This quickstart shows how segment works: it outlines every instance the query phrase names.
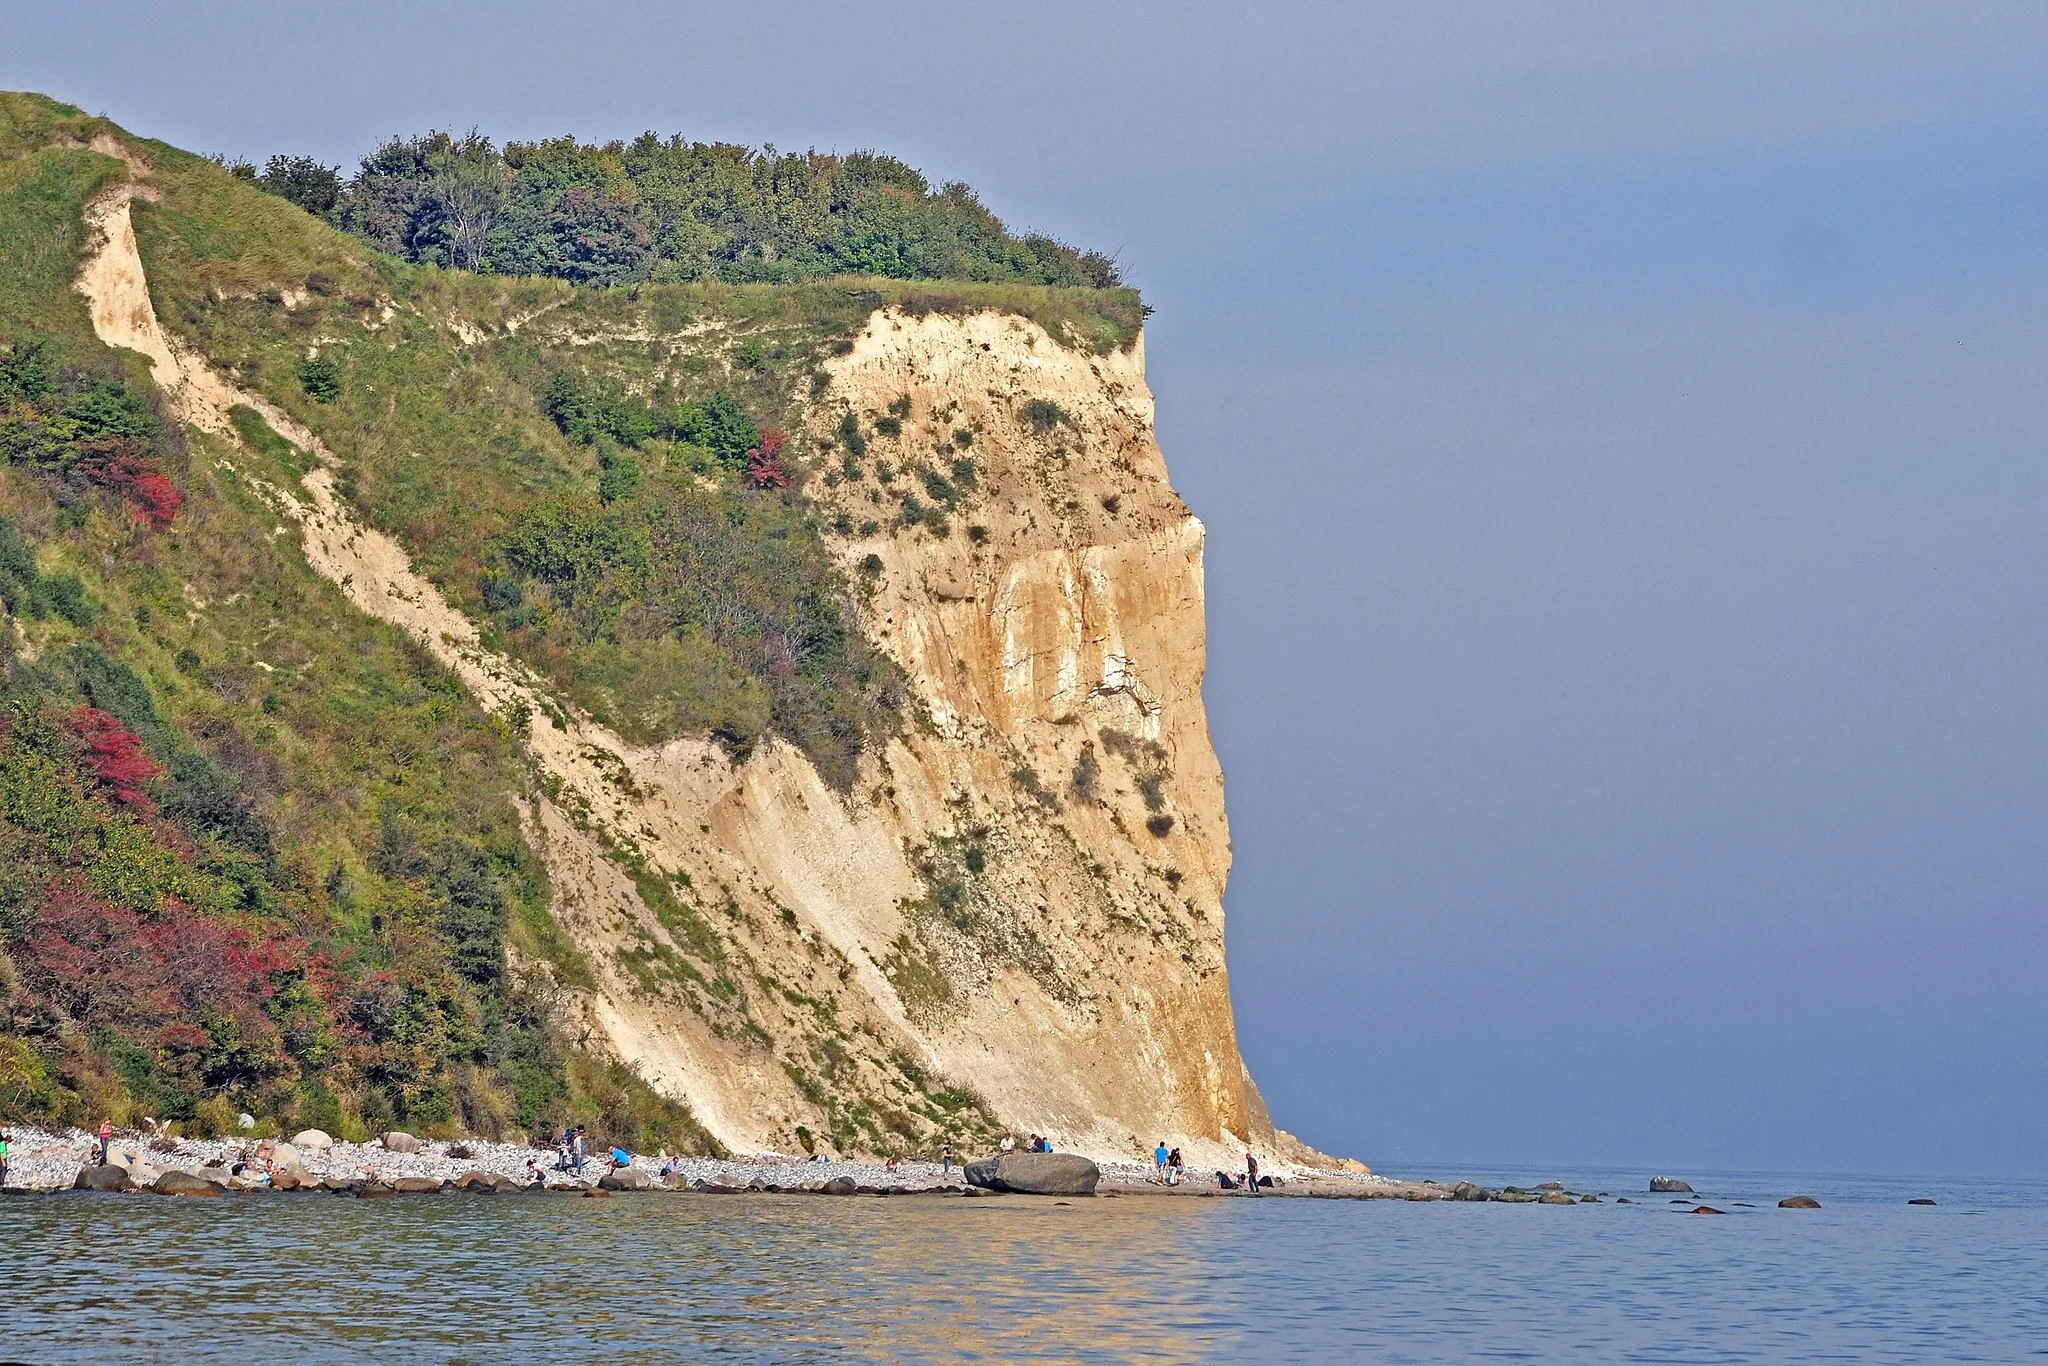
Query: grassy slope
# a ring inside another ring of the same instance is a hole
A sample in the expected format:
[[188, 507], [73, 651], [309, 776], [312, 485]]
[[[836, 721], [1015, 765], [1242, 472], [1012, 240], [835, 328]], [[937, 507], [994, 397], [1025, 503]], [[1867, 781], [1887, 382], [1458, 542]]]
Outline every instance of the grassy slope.
[[[77, 640], [90, 640], [143, 675], [167, 720], [190, 743], [246, 778], [275, 834], [286, 876], [316, 913], [303, 928], [315, 945], [373, 966], [396, 953], [394, 936], [414, 918], [421, 889], [371, 866], [383, 821], [394, 815], [486, 848], [513, 896], [508, 938], [530, 956], [552, 960], [571, 983], [589, 974], [548, 916], [545, 872], [520, 838], [515, 805], [525, 785], [524, 760], [503, 727], [481, 714], [454, 679], [399, 633], [348, 608], [337, 589], [316, 576], [241, 475], [287, 481], [289, 451], [244, 450], [212, 438], [193, 438], [184, 510], [171, 533], [152, 535], [111, 505], [64, 516], [41, 481], [20, 470], [0, 470], [0, 505], [36, 546], [43, 571], [77, 571], [103, 608], [97, 624], [84, 631], [53, 618], [25, 625], [27, 656], [55, 658]], [[54, 339], [65, 358], [106, 363], [80, 298], [70, 287], [84, 252], [81, 207], [121, 169], [106, 156], [51, 144], [87, 140], [106, 125], [40, 99], [0, 95], [0, 345], [38, 337]], [[570, 1058], [571, 1113], [629, 1128], [640, 1119], [689, 1140], [687, 1119], [603, 1065]], [[443, 1077], [440, 1090], [462, 1094], [439, 1122], [457, 1127], [498, 1127], [510, 1121], [512, 1100], [489, 1079]], [[369, 1097], [344, 1097], [343, 1130], [392, 1115]], [[105, 1092], [78, 1097], [81, 1112], [126, 1115], [128, 1097]], [[196, 169], [194, 159], [152, 145], [165, 162]], [[147, 382], [144, 362], [122, 356], [132, 382]], [[298, 1100], [283, 1096], [273, 1115], [289, 1124]]]

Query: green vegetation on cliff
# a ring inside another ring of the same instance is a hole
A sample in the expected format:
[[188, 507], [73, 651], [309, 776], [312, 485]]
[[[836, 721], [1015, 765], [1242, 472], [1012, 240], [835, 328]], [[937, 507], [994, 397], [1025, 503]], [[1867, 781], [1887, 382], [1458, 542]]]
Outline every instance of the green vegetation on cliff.
[[[736, 757], [775, 739], [797, 747], [841, 790], [910, 718], [901, 671], [873, 646], [807, 490], [902, 415], [850, 413], [852, 438], [814, 442], [808, 415], [831, 395], [824, 360], [845, 352], [878, 308], [1024, 313], [1064, 345], [1100, 352], [1131, 343], [1143, 309], [1099, 262], [1004, 232], [961, 192], [930, 193], [879, 158], [805, 161], [826, 188], [801, 191], [784, 162], [662, 143], [613, 196], [646, 215], [652, 246], [623, 274], [457, 250], [440, 227], [373, 248], [322, 216], [320, 169], [283, 159], [253, 184], [218, 165], [35, 96], [0, 95], [0, 783], [0, 1116], [167, 1116], [204, 1130], [243, 1109], [283, 1128], [532, 1131], [579, 1119], [634, 1146], [708, 1147], [686, 1110], [577, 1046], [568, 997], [595, 978], [552, 915], [548, 875], [529, 842], [539, 779], [512, 723], [483, 713], [445, 668], [313, 573], [274, 504], [314, 463], [246, 406], [221, 435], [181, 427], [165, 410], [143, 357], [103, 347], [72, 284], [87, 253], [84, 208], [139, 155], [147, 192], [129, 207], [157, 316], [212, 366], [317, 434], [354, 513], [391, 536], [496, 648], [530, 665], [555, 692], [637, 744], [710, 734]], [[682, 941], [718, 1036], [768, 1048], [750, 1005], [794, 989], [740, 975], [731, 916], [695, 918]], [[801, 1090], [819, 1090], [835, 1143], [895, 1146], [917, 1132], [825, 1045], [840, 1026], [823, 1016]], [[484, 157], [511, 204], [619, 207], [578, 195], [614, 151], [549, 144]], [[919, 475], [937, 513], [973, 487], [973, 462], [946, 452]], [[749, 179], [727, 220], [675, 187], [700, 171]], [[931, 1100], [919, 1123], [958, 1126], [980, 1110], [962, 1092], [902, 1082]], [[552, 165], [568, 187], [553, 201], [524, 179]], [[362, 203], [362, 179], [334, 189], [337, 214]], [[814, 191], [841, 207], [805, 218]]]

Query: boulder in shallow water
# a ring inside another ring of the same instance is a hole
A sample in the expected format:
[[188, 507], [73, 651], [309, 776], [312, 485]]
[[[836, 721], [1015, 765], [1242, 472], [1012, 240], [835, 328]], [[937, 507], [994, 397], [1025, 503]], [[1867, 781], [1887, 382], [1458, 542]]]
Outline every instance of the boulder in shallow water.
[[1514, 1188], [1507, 1188], [1493, 1195], [1492, 1201], [1502, 1203], [1533, 1203], [1537, 1201], [1538, 1197], [1527, 1191]]
[[391, 1187], [400, 1194], [438, 1194], [442, 1188], [442, 1183], [439, 1178], [424, 1176], [398, 1176], [390, 1182]]
[[396, 1194], [394, 1187], [384, 1182], [372, 1180], [364, 1182], [354, 1187], [355, 1197], [361, 1199], [375, 1199], [390, 1198]]
[[599, 1180], [598, 1187], [611, 1191], [645, 1191], [655, 1188], [658, 1183], [653, 1176], [640, 1168], [628, 1166], [614, 1169]]
[[962, 1171], [966, 1181], [975, 1186], [1010, 1193], [1042, 1195], [1093, 1195], [1101, 1177], [1095, 1162], [1076, 1154], [1060, 1153], [1008, 1153], [967, 1164]]
[[178, 1196], [217, 1197], [225, 1192], [225, 1184], [206, 1177], [178, 1170], [171, 1170], [162, 1172], [150, 1188], [158, 1194]]
[[1689, 1211], [1696, 1215], [1724, 1215], [1726, 1211], [1702, 1204]]
[[837, 1176], [826, 1181], [819, 1187], [820, 1193], [835, 1196], [850, 1196], [858, 1193], [858, 1183], [851, 1176]]
[[1650, 1181], [1649, 1190], [1653, 1193], [1693, 1193], [1693, 1189], [1685, 1180], [1667, 1176], [1657, 1176]]
[[305, 1152], [314, 1153], [328, 1153], [334, 1145], [334, 1139], [327, 1132], [317, 1129], [307, 1129], [295, 1135], [291, 1141], [292, 1146]]
[[102, 1192], [117, 1192], [135, 1189], [135, 1184], [127, 1168], [113, 1164], [96, 1166], [86, 1166], [81, 1168], [74, 1182], [74, 1189]]
[[1908, 1200], [1907, 1204], [1913, 1206], [1935, 1206], [1937, 1202], [1931, 1198], [1916, 1198]]
[[1578, 1203], [1573, 1197], [1560, 1189], [1547, 1191], [1539, 1198], [1538, 1202], [1547, 1205], [1572, 1205]]
[[1593, 1193], [1585, 1193], [1579, 1197], [1579, 1203], [1601, 1203], [1599, 1196]]
[[1822, 1207], [1815, 1198], [1803, 1195], [1797, 1195], [1780, 1200], [1777, 1207], [1784, 1209], [1818, 1209]]
[[1450, 1197], [1453, 1201], [1470, 1202], [1479, 1202], [1492, 1200], [1493, 1192], [1482, 1186], [1467, 1180], [1459, 1182], [1452, 1190]]

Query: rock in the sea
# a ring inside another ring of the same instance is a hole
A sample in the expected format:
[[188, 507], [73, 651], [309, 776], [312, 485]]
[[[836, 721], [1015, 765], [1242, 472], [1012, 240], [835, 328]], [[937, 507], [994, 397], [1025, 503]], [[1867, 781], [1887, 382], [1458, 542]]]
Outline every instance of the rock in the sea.
[[106, 1192], [135, 1190], [135, 1184], [127, 1167], [111, 1164], [82, 1167], [75, 1180], [73, 1189]]
[[1616, 1201], [1617, 1204], [1631, 1204], [1634, 1202], [1627, 1197], [1619, 1197]]
[[1554, 1181], [1541, 1184], [1533, 1189], [1540, 1191], [1563, 1191], [1565, 1188], [1562, 1182]]
[[331, 1151], [335, 1140], [327, 1132], [317, 1129], [308, 1129], [296, 1134], [291, 1141], [293, 1147], [308, 1153], [326, 1153]]
[[654, 1177], [642, 1169], [630, 1166], [615, 1169], [600, 1179], [597, 1185], [603, 1189], [613, 1191], [643, 1191], [653, 1189], [659, 1184]]
[[217, 1197], [225, 1192], [226, 1184], [179, 1170], [168, 1170], [158, 1176], [150, 1188], [157, 1194], [180, 1196]]
[[825, 1181], [819, 1189], [822, 1194], [837, 1196], [850, 1196], [858, 1193], [858, 1183], [851, 1176], [838, 1176]]
[[278, 1191], [293, 1191], [316, 1188], [319, 1184], [318, 1180], [312, 1177], [301, 1167], [292, 1166], [280, 1168], [273, 1173], [270, 1184], [272, 1189]]
[[1798, 1195], [1783, 1199], [1778, 1202], [1778, 1207], [1785, 1209], [1821, 1209], [1820, 1203], [1812, 1197], [1803, 1195]]
[[1579, 1203], [1600, 1203], [1600, 1199], [1598, 1195], [1591, 1193], [1586, 1193], [1580, 1196]]
[[724, 1183], [695, 1179], [690, 1182], [688, 1188], [693, 1192], [703, 1194], [726, 1195], [742, 1193], [742, 1188]]
[[584, 1188], [581, 1193], [584, 1198], [609, 1198], [611, 1193], [598, 1187]]
[[1702, 1204], [1694, 1208], [1691, 1213], [1697, 1215], [1724, 1215], [1726, 1211]]
[[1549, 1205], [1572, 1205], [1578, 1203], [1574, 1198], [1562, 1190], [1549, 1190], [1539, 1198], [1538, 1203]]
[[1684, 1180], [1666, 1176], [1657, 1176], [1650, 1181], [1649, 1190], [1654, 1193], [1693, 1193], [1693, 1188]]
[[1008, 1153], [967, 1164], [963, 1173], [969, 1184], [1002, 1192], [1043, 1195], [1094, 1195], [1101, 1173], [1094, 1162], [1076, 1154], [1054, 1153]]
[[393, 1197], [397, 1193], [392, 1186], [381, 1181], [368, 1181], [354, 1187], [355, 1197], [361, 1199], [380, 1199]]
[[400, 1131], [389, 1131], [382, 1135], [382, 1145], [388, 1151], [409, 1155], [417, 1153], [420, 1148], [420, 1141], [413, 1135]]
[[399, 1176], [390, 1182], [391, 1187], [400, 1194], [436, 1194], [441, 1191], [442, 1183], [439, 1178], [423, 1176]]
[[1493, 1192], [1468, 1180], [1458, 1183], [1452, 1190], [1450, 1198], [1455, 1201], [1468, 1202], [1479, 1202], [1492, 1200]]
[[454, 1189], [468, 1193], [496, 1194], [506, 1190], [518, 1188], [518, 1183], [512, 1178], [495, 1173], [482, 1171], [471, 1171], [463, 1174], [453, 1181]]
[[1931, 1198], [1916, 1198], [1908, 1200], [1907, 1204], [1914, 1206], [1935, 1206], [1937, 1202]]
[[1497, 1193], [1492, 1197], [1495, 1202], [1506, 1203], [1534, 1203], [1538, 1198], [1533, 1193], [1515, 1188], [1507, 1188]]

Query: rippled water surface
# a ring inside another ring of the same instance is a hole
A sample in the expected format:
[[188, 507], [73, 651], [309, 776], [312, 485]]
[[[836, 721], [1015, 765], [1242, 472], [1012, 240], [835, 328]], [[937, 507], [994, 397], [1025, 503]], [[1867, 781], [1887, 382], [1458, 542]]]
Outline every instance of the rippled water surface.
[[[188, 1200], [73, 1195], [0, 1199], [6, 1280], [0, 1290], [0, 1359], [31, 1361], [496, 1361], [561, 1351], [602, 1360], [884, 1358], [919, 1360], [1217, 1360], [2008, 1361], [2048, 1357], [2048, 1190], [2034, 1185], [1686, 1173], [1727, 1218], [1697, 1217], [1646, 1193], [1647, 1173], [1497, 1171], [1473, 1176], [1531, 1184], [1551, 1176], [1641, 1202], [1564, 1207], [1233, 1199], [1000, 1200], [670, 1196], [584, 1200], [557, 1196], [433, 1197], [367, 1202], [323, 1196]], [[1819, 1212], [1778, 1211], [1775, 1199], [1798, 1192], [1822, 1199]], [[1906, 1207], [1914, 1194], [1938, 1197], [1937, 1208]]]

